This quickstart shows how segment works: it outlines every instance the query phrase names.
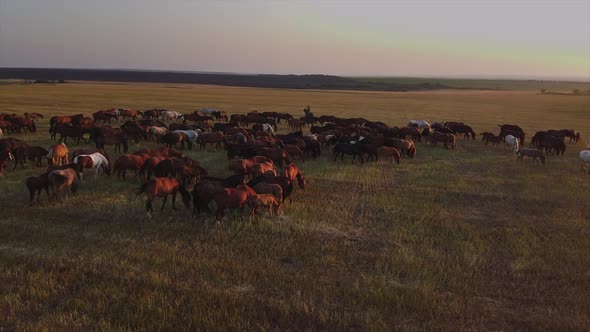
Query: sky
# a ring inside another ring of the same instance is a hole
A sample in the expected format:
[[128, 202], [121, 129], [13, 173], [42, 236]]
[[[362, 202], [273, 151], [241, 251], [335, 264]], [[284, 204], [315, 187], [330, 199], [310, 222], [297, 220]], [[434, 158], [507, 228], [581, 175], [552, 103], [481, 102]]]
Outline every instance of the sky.
[[0, 0], [0, 67], [140, 69], [245, 73], [306, 74], [329, 74], [349, 76], [472, 77], [569, 79], [590, 81], [590, 0], [381, 0], [268, 0], [168, 0], [164, 1], [144, 0]]

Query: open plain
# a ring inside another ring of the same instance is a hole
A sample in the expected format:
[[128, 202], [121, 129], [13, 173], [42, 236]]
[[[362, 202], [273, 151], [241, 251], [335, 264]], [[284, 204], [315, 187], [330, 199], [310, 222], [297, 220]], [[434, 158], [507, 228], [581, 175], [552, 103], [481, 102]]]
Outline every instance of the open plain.
[[[0, 329], [40, 330], [99, 328], [107, 330], [148, 329], [176, 330], [182, 328], [247, 330], [270, 329], [401, 329], [584, 330], [590, 325], [590, 177], [581, 172], [577, 154], [590, 143], [590, 96], [541, 95], [536, 91], [476, 91], [382, 92], [285, 90], [173, 84], [111, 83], [22, 84], [8, 81], [0, 84], [0, 113], [38, 112], [45, 115], [36, 133], [12, 135], [33, 145], [50, 146], [48, 118], [52, 115], [86, 114], [115, 107], [138, 109], [165, 108], [185, 113], [204, 107], [214, 107], [231, 114], [254, 110], [288, 112], [299, 117], [307, 104], [317, 116], [361, 117], [400, 126], [412, 119], [466, 122], [478, 133], [485, 131], [499, 132], [498, 124], [508, 123], [521, 125], [529, 138], [538, 130], [573, 128], [582, 132], [582, 142], [567, 145], [565, 156], [549, 156], [545, 166], [536, 167], [530, 159], [519, 163], [510, 149], [486, 147], [480, 140], [459, 140], [454, 152], [417, 142], [417, 157], [403, 160], [399, 166], [388, 162], [353, 163], [349, 157], [335, 162], [329, 149], [323, 149], [320, 159], [296, 162], [309, 182], [305, 191], [296, 189], [292, 203], [287, 203], [278, 218], [260, 217], [251, 224], [230, 212], [220, 224], [210, 215], [193, 218], [188, 208], [166, 209], [147, 218], [143, 198], [135, 198], [135, 190], [142, 182], [130, 175], [125, 182], [101, 174], [82, 183], [78, 195], [66, 199], [64, 203], [49, 203], [43, 192], [41, 206], [29, 207], [24, 178], [43, 172], [29, 162], [24, 169], [8, 167], [0, 183]], [[195, 149], [182, 151], [197, 160], [214, 176], [229, 176], [225, 151]], [[130, 152], [155, 144], [131, 144]], [[289, 132], [284, 123], [278, 131]]]

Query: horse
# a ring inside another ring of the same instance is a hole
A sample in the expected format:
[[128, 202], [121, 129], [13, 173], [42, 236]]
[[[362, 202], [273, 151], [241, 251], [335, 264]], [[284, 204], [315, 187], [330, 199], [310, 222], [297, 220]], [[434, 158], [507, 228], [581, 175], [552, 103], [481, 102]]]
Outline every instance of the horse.
[[149, 136], [152, 140], [156, 141], [163, 136], [169, 132], [167, 128], [163, 127], [155, 126], [150, 126], [148, 130]]
[[243, 209], [247, 202], [250, 198], [256, 195], [256, 193], [252, 188], [247, 185], [240, 185], [234, 189], [235, 188], [226, 188], [222, 191], [218, 192], [213, 195], [213, 199], [217, 205], [216, 218], [217, 222], [224, 217], [224, 211], [228, 208], [240, 209], [240, 218], [243, 219]]
[[391, 147], [382, 146], [378, 148], [377, 149], [377, 153], [380, 159], [383, 160], [384, 158], [391, 159], [391, 163], [395, 161], [399, 165], [401, 156], [399, 151], [395, 148]]
[[545, 165], [545, 158], [544, 154], [540, 151], [535, 149], [522, 148], [518, 150], [517, 155], [518, 155], [517, 160], [521, 160], [522, 163], [522, 161], [524, 156], [531, 157], [536, 163], [538, 167], [539, 165], [539, 160], [541, 160], [542, 164]]
[[141, 155], [122, 155], [115, 161], [114, 166], [114, 170], [117, 174], [117, 178], [119, 179], [122, 177], [124, 181], [126, 178], [126, 170], [132, 170], [139, 171], [143, 165], [146, 159], [150, 156], [146, 154]]
[[519, 139], [512, 135], [506, 135], [504, 139], [505, 139], [505, 142], [507, 145], [512, 147], [514, 153], [516, 154], [519, 150]]
[[[421, 140], [422, 134], [420, 130], [416, 127], [405, 127], [400, 129], [399, 134], [398, 134], [400, 139], [405, 139], [409, 136], [412, 140], [420, 142]], [[428, 127], [424, 129], [428, 130]]]
[[186, 136], [188, 140], [192, 141], [192, 143], [196, 144], [199, 134], [200, 133], [196, 130], [174, 130], [176, 131], [172, 131], [172, 133], [182, 133]]
[[30, 161], [34, 161], [37, 167], [42, 167], [42, 161], [44, 157], [46, 157], [49, 151], [42, 147], [38, 146], [24, 146], [15, 148], [14, 159], [15, 164], [13, 169], [16, 169], [19, 162], [23, 168], [24, 166], [25, 159], [28, 159]]
[[25, 112], [24, 114], [25, 118], [30, 119], [34, 121], [38, 121], [39, 118], [43, 119], [44, 118], [43, 114], [34, 112], [30, 113]]
[[53, 197], [57, 200], [59, 200], [59, 193], [64, 192], [68, 189], [70, 189], [71, 193], [75, 195], [77, 191], [78, 187], [78, 182], [80, 174], [80, 169], [78, 165], [71, 163], [72, 164], [62, 165], [68, 167], [64, 169], [54, 170], [49, 172], [48, 176], [48, 180], [49, 186], [53, 193]]
[[92, 154], [86, 155], [80, 155], [74, 158], [73, 162], [81, 165], [82, 170], [85, 169], [96, 170], [95, 179], [98, 175], [99, 169], [103, 169], [104, 173], [111, 176], [111, 169], [109, 163], [107, 159], [102, 153], [97, 152]]
[[423, 120], [410, 120], [407, 125], [409, 127], [416, 127], [420, 129], [431, 128], [431, 126], [427, 121]]
[[10, 160], [14, 160], [14, 156], [13, 155], [10, 151], [4, 150], [2, 151], [0, 151], [0, 176], [3, 176], [3, 172], [6, 167], [8, 161]]
[[299, 187], [304, 190], [305, 190], [306, 184], [307, 183], [302, 173], [298, 167], [294, 164], [290, 163], [284, 167], [283, 171], [283, 175], [291, 181], [293, 181], [297, 179]]
[[[579, 159], [581, 160], [581, 164], [582, 172], [585, 172], [585, 170], [584, 166], [586, 165], [590, 166], [590, 150], [581, 150], [579, 154]], [[590, 174], [590, 167], [588, 173]]]
[[270, 173], [276, 176], [276, 172], [273, 163], [268, 163], [264, 162], [266, 163], [257, 163], [253, 164], [250, 170], [249, 174], [255, 177], [261, 175], [265, 174]]
[[182, 114], [178, 112], [174, 111], [163, 111], [160, 113], [160, 117], [162, 121], [169, 120], [176, 120], [182, 117]]
[[464, 139], [469, 139], [470, 135], [473, 140], [475, 140], [476, 133], [475, 135], [475, 133], [470, 126], [463, 124], [465, 123], [449, 122], [445, 122], [445, 126], [447, 127], [456, 134], [459, 133], [464, 135]]
[[449, 149], [449, 145], [453, 151], [454, 150], [456, 146], [456, 139], [455, 135], [451, 134], [446, 134], [435, 131], [430, 135], [430, 141], [431, 145], [436, 145], [437, 142], [443, 142], [446, 149]]
[[284, 160], [286, 163], [290, 163], [290, 157], [287, 151], [280, 148], [276, 148], [260, 147], [255, 150], [255, 155], [263, 156], [271, 160], [281, 168]]
[[277, 184], [272, 184], [263, 182], [257, 184], [253, 187], [254, 191], [258, 194], [271, 194], [278, 200], [276, 201], [282, 202], [283, 192], [281, 186]]
[[190, 205], [191, 196], [186, 187], [180, 185], [177, 179], [173, 178], [169, 178], [155, 178], [144, 183], [136, 190], [136, 197], [144, 193], [147, 195], [146, 209], [149, 216], [151, 211], [153, 213], [152, 203], [155, 198], [159, 197], [163, 198], [163, 202], [160, 211], [163, 211], [169, 195], [172, 195], [172, 206], [175, 211], [177, 209], [175, 202], [177, 193], [180, 192], [182, 197], [183, 204], [188, 208]]
[[112, 119], [118, 120], [118, 116], [117, 114], [113, 112], [103, 111], [99, 111], [92, 114], [94, 120], [97, 124], [100, 121], [102, 121], [104, 125], [107, 121], [110, 123]]
[[566, 149], [566, 145], [563, 139], [548, 134], [544, 135], [536, 147], [540, 150], [544, 148], [546, 153], [550, 155], [554, 153], [557, 155], [564, 154]]
[[405, 156], [412, 159], [416, 154], [416, 149], [414, 144], [412, 140], [406, 140], [394, 138], [386, 138], [384, 141], [384, 145], [389, 147], [393, 147], [397, 149], [400, 153], [400, 156]]
[[68, 163], [69, 159], [68, 155], [69, 151], [67, 147], [64, 143], [60, 143], [49, 148], [49, 152], [46, 157], [48, 158], [48, 161], [51, 166], [56, 165], [63, 165]]
[[268, 208], [269, 213], [272, 218], [273, 214], [273, 208], [276, 216], [277, 214], [278, 216], [280, 204], [278, 199], [274, 195], [270, 194], [256, 194], [256, 195], [249, 197], [247, 201], [247, 206], [248, 204], [250, 210], [249, 217], [251, 222], [252, 219], [257, 212], [259, 208], [264, 207]]
[[[29, 191], [29, 205], [33, 205], [35, 201], [39, 203], [40, 199], [41, 191], [44, 189], [49, 198], [49, 180], [48, 178], [49, 172], [46, 172], [38, 176], [31, 176], [26, 179], [25, 183]], [[35, 200], [35, 194], [37, 194], [37, 199]]]
[[207, 148], [207, 144], [216, 144], [215, 148], [217, 149], [221, 149], [221, 143], [225, 141], [225, 136], [220, 132], [215, 132], [213, 133], [203, 133], [199, 135], [198, 136], [197, 140], [201, 149], [205, 149]]
[[226, 113], [227, 112], [221, 111], [215, 111], [211, 113], [211, 117], [217, 121], [225, 120], [226, 124], [228, 121], [228, 117]]
[[283, 191], [283, 196], [282, 200], [283, 204], [288, 197], [291, 203], [291, 197], [290, 197], [293, 192], [294, 188], [293, 181], [289, 180], [286, 176], [274, 176], [266, 174], [252, 179], [248, 182], [248, 186], [253, 187], [260, 183], [264, 183], [275, 184], [279, 185]]

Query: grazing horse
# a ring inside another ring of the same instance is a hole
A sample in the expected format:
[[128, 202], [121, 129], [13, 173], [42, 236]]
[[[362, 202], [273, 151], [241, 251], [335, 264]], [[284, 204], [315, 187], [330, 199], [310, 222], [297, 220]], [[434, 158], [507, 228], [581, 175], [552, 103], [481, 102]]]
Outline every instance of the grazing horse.
[[378, 148], [377, 149], [377, 153], [380, 159], [382, 160], [386, 158], [391, 159], [391, 163], [395, 161], [398, 165], [400, 163], [401, 155], [400, 157], [400, 153], [396, 148], [390, 147], [382, 146]]
[[517, 153], [518, 156], [517, 159], [522, 161], [524, 156], [531, 157], [536, 163], [538, 167], [539, 165], [539, 158], [544, 166], [545, 164], [545, 158], [544, 153], [540, 151], [535, 149], [521, 148]]
[[[409, 136], [412, 140], [420, 142], [421, 140], [422, 134], [418, 128], [414, 127], [405, 127], [400, 129], [399, 134], [399, 138], [404, 139], [405, 139]], [[428, 130], [428, 128], [425, 129]]]
[[246, 185], [240, 185], [234, 189], [235, 188], [227, 188], [213, 195], [213, 199], [217, 205], [216, 218], [218, 221], [224, 217], [224, 212], [226, 208], [240, 209], [240, 218], [243, 218], [243, 209], [246, 204], [248, 199], [256, 195], [256, 192], [250, 187]]
[[482, 141], [486, 143], [484, 144], [487, 146], [489, 142], [490, 143], [494, 146], [498, 144], [502, 141], [502, 138], [501, 137], [489, 132], [480, 133], [481, 136], [482, 134]]
[[49, 198], [49, 180], [48, 178], [49, 172], [46, 172], [38, 176], [32, 176], [27, 178], [25, 182], [27, 187], [29, 191], [29, 205], [33, 205], [35, 201], [35, 192], [37, 195], [36, 203], [39, 203], [41, 192], [44, 189]]
[[0, 176], [3, 176], [3, 172], [6, 167], [8, 161], [10, 160], [14, 160], [13, 154], [9, 151], [5, 150], [4, 151], [0, 151]]
[[[585, 170], [584, 166], [586, 165], [590, 166], [590, 150], [583, 150], [579, 152], [579, 157], [581, 161], [581, 164], [582, 172], [585, 172]], [[590, 174], [590, 167], [588, 173]]]
[[363, 157], [363, 153], [360, 144], [344, 143], [336, 143], [333, 148], [334, 160], [335, 162], [340, 154], [341, 160], [343, 162], [344, 154], [353, 156], [352, 162], [353, 164], [357, 156], [358, 156], [362, 165], [364, 162]]
[[456, 146], [456, 139], [455, 135], [451, 134], [440, 133], [435, 131], [430, 135], [430, 141], [431, 145], [436, 145], [437, 142], [443, 142], [446, 149], [449, 149], [449, 145], [453, 151], [454, 150]]
[[517, 153], [519, 150], [519, 139], [512, 135], [506, 135], [505, 138], [505, 142], [508, 146], [512, 147], [514, 153]]
[[284, 167], [283, 171], [283, 175], [291, 181], [294, 181], [296, 178], [299, 186], [301, 189], [305, 189], [306, 183], [306, 181], [302, 173], [298, 167], [294, 164], [290, 163]]
[[68, 163], [69, 159], [68, 155], [69, 151], [67, 147], [64, 143], [61, 143], [50, 147], [49, 152], [47, 155], [48, 161], [51, 166], [55, 166], [64, 165]]
[[63, 169], [55, 170], [49, 172], [48, 176], [48, 180], [49, 186], [52, 190], [53, 196], [56, 200], [59, 200], [58, 194], [65, 191], [69, 188], [72, 194], [76, 194], [78, 186], [78, 182], [80, 173], [79, 165], [73, 164], [66, 164], [67, 168]]
[[473, 140], [475, 140], [476, 133], [475, 135], [475, 133], [470, 126], [463, 124], [465, 123], [450, 122], [446, 122], [445, 125], [452, 131], [456, 134], [458, 133], [464, 135], [464, 139], [469, 139], [470, 135]]
[[424, 129], [426, 128], [430, 129], [431, 126], [427, 121], [423, 120], [410, 120], [407, 125], [409, 127], [416, 127], [420, 129]]
[[279, 215], [280, 202], [274, 195], [270, 194], [256, 194], [256, 195], [249, 197], [247, 201], [250, 210], [249, 217], [251, 222], [252, 219], [257, 212], [259, 208], [264, 207], [268, 208], [269, 213], [272, 218], [274, 209], [275, 215]]
[[283, 191], [280, 185], [267, 183], [262, 182], [257, 184], [253, 187], [254, 191], [258, 194], [271, 194], [278, 200], [276, 201], [282, 202], [283, 195]]
[[185, 187], [180, 185], [178, 181], [174, 178], [169, 178], [155, 178], [144, 183], [137, 189], [136, 196], [138, 196], [145, 193], [147, 197], [146, 208], [148, 215], [153, 212], [152, 203], [155, 198], [160, 197], [164, 199], [160, 210], [162, 211], [166, 204], [169, 195], [172, 195], [172, 206], [175, 211], [177, 206], [175, 204], [177, 191], [181, 193], [183, 203], [187, 208], [190, 207], [190, 203], [191, 197], [189, 192]]
[[400, 153], [401, 156], [405, 156], [409, 158], [413, 158], [416, 154], [416, 148], [412, 140], [405, 140], [394, 138], [387, 138], [384, 142], [386, 147], [387, 146], [397, 148]]
[[109, 163], [107, 159], [102, 153], [97, 152], [92, 154], [86, 155], [80, 155], [74, 158], [73, 162], [81, 165], [81, 169], [83, 170], [85, 169], [96, 170], [95, 175], [95, 179], [98, 175], [99, 169], [103, 169], [104, 173], [111, 176], [111, 169]]

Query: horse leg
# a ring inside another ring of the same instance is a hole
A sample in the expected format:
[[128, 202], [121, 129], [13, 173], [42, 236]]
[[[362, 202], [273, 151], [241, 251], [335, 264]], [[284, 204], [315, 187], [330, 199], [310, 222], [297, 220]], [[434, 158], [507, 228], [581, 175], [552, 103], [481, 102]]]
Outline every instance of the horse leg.
[[172, 204], [173, 210], [177, 210], [175, 203], [177, 193], [175, 190], [172, 194]]
[[163, 202], [161, 208], [160, 212], [161, 211], [163, 211], [167, 201], [168, 197], [168, 195], [166, 195], [165, 197], [164, 195]]

